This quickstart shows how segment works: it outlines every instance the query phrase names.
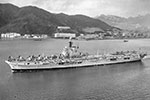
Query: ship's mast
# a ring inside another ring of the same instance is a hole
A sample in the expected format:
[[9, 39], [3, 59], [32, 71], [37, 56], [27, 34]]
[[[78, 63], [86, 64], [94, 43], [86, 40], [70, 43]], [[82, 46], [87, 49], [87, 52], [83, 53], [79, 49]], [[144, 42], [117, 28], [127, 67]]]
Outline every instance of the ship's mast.
[[69, 48], [72, 48], [73, 42], [72, 41], [72, 37], [70, 37], [69, 42]]

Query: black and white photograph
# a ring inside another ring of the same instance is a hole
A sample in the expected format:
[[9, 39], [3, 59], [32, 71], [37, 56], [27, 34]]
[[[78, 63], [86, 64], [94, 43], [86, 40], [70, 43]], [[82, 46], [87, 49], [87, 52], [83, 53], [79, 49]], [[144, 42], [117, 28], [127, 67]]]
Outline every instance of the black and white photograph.
[[0, 100], [150, 100], [150, 0], [0, 0]]

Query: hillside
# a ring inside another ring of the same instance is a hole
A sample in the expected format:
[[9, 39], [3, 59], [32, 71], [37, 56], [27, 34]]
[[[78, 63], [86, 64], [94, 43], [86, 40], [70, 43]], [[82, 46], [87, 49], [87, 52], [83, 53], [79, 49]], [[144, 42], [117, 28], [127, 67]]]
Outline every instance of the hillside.
[[7, 24], [12, 20], [14, 19], [16, 14], [19, 10], [19, 7], [15, 6], [11, 4], [0, 4], [0, 27], [1, 27]]
[[99, 19], [113, 26], [114, 26], [118, 27], [122, 29], [133, 30], [146, 31], [150, 30], [150, 14], [148, 14], [146, 15], [134, 17], [125, 18], [117, 16], [111, 15], [102, 15], [97, 17], [97, 19]]
[[55, 32], [57, 26], [68, 26], [72, 28], [74, 30], [81, 32], [86, 28], [99, 28], [99, 29], [104, 31], [109, 29], [110, 30], [114, 28], [100, 20], [88, 17], [89, 16], [79, 15], [67, 15], [62, 13], [58, 14], [51, 13], [40, 8], [31, 6], [22, 7], [20, 8], [11, 4], [0, 4], [0, 33], [5, 32], [18, 32], [22, 34], [26, 34], [24, 33], [31, 34], [44, 34], [53, 35], [51, 34]]

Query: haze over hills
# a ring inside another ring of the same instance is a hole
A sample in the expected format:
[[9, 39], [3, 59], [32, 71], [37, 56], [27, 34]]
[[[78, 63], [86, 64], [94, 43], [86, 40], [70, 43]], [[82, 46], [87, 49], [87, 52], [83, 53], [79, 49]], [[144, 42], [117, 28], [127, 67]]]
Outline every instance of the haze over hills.
[[99, 19], [113, 26], [118, 27], [122, 29], [133, 30], [145, 31], [150, 30], [150, 14], [145, 14], [147, 15], [142, 15], [135, 17], [131, 17], [127, 18], [111, 15], [101, 15], [96, 18]]
[[113, 29], [114, 27], [111, 26], [100, 20], [92, 18], [87, 16], [81, 15], [67, 15], [62, 13], [58, 14], [51, 13], [40, 8], [31, 6], [22, 7], [20, 8], [14, 5], [10, 4], [0, 4], [0, 33], [5, 32], [18, 32], [22, 34], [44, 34], [53, 35], [51, 34], [55, 32], [57, 26], [68, 26], [72, 28], [72, 29], [76, 31], [81, 32], [86, 28], [94, 28], [105, 31]]

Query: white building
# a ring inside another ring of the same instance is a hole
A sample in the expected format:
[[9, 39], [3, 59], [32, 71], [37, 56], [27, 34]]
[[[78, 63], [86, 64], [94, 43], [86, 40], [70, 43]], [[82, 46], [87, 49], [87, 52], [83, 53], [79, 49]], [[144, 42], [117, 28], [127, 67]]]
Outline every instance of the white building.
[[1, 36], [1, 38], [13, 38], [20, 37], [22, 35], [18, 33], [2, 33]]
[[76, 34], [72, 33], [55, 33], [54, 36], [56, 38], [71, 38], [69, 37], [75, 38], [76, 36]]
[[26, 34], [22, 37], [28, 39], [28, 38], [32, 37], [28, 34]]
[[76, 38], [76, 35], [69, 26], [58, 26], [57, 29], [57, 31], [54, 35], [55, 38], [68, 38], [73, 37], [71, 38]]
[[66, 26], [58, 26], [57, 29], [63, 30], [72, 29], [70, 27]]

